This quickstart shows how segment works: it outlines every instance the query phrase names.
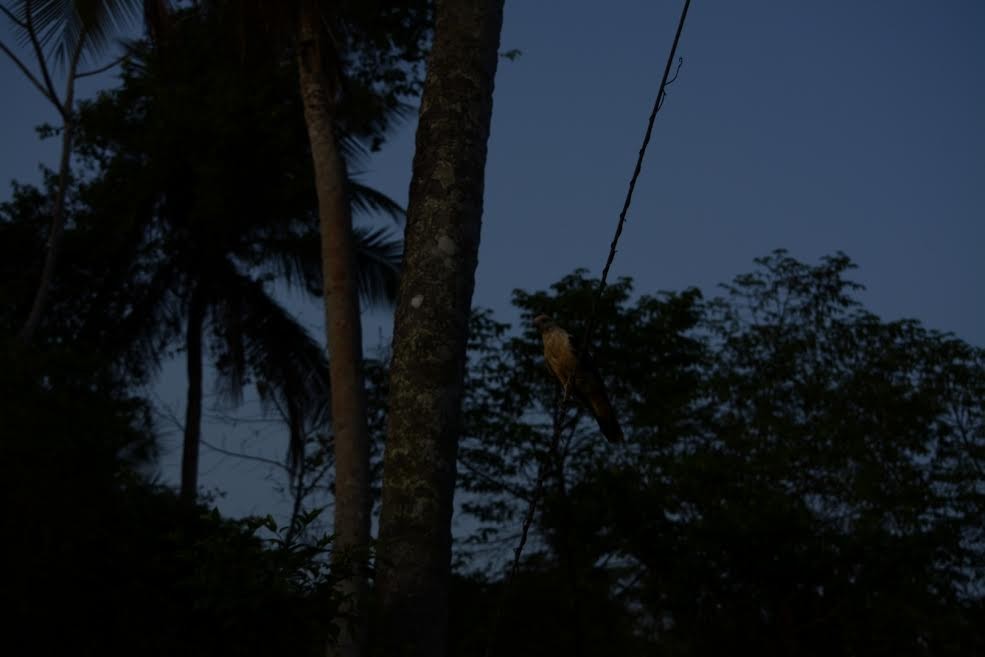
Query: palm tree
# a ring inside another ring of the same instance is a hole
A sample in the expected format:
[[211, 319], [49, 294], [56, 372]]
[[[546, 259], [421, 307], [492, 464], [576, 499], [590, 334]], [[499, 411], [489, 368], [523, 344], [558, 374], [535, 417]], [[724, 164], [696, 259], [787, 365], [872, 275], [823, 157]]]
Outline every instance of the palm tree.
[[[375, 140], [393, 112], [400, 109], [399, 95], [414, 89], [415, 75], [408, 75], [404, 62], [419, 57], [430, 13], [430, 2], [418, 0], [393, 8], [365, 2], [331, 4], [309, 0], [282, 3], [260, 2], [263, 12], [285, 19], [279, 24], [294, 46], [315, 177], [321, 229], [323, 282], [331, 363], [333, 423], [335, 431], [337, 485], [336, 514], [337, 547], [363, 548], [368, 542], [370, 503], [369, 493], [368, 442], [361, 365], [360, 322], [355, 247], [350, 208], [345, 195], [346, 177], [338, 129], [341, 117], [339, 100], [354, 95], [342, 93], [356, 80], [375, 106], [361, 126]], [[181, 315], [189, 321], [185, 333], [190, 352], [201, 354], [206, 345], [195, 339], [195, 326], [211, 323], [215, 316], [209, 316], [207, 284], [193, 283], [187, 276], [187, 300]], [[353, 641], [343, 638], [343, 653], [360, 654], [363, 639], [358, 637]], [[356, 599], [364, 599], [365, 579], [356, 577]], [[189, 403], [190, 413], [185, 429], [198, 423], [194, 405]], [[201, 369], [189, 364], [190, 381], [200, 381]], [[63, 216], [53, 223], [53, 238], [64, 223]], [[193, 450], [189, 447], [186, 459], [191, 470]], [[410, 44], [396, 53], [394, 43]], [[358, 75], [340, 76], [343, 68]], [[349, 57], [357, 50], [369, 57]], [[227, 2], [210, 3], [224, 9]], [[48, 251], [53, 264], [56, 249]], [[186, 444], [196, 444], [193, 434]], [[39, 3], [62, 6], [66, 3]], [[115, 7], [114, 2], [99, 3]]]
[[[78, 79], [107, 69], [117, 64], [119, 60], [90, 71], [79, 71], [86, 59], [97, 59], [107, 50], [112, 32], [132, 23], [142, 11], [151, 36], [162, 32], [167, 15], [168, 0], [104, 0], [100, 1], [16, 0], [11, 7], [0, 5], [0, 10], [12, 24], [21, 42], [28, 45], [38, 68], [37, 74], [9, 47], [0, 40], [0, 50], [7, 55], [35, 87], [55, 108], [61, 119], [61, 150], [57, 183], [51, 211], [51, 221], [43, 267], [30, 312], [20, 331], [19, 337], [25, 343], [30, 343], [40, 322], [54, 278], [61, 242], [64, 234], [66, 197], [70, 181], [70, 165], [75, 135], [75, 86]], [[53, 82], [54, 63], [66, 70], [64, 92], [59, 94]]]
[[[203, 364], [207, 352], [215, 356], [222, 385], [235, 401], [245, 379], [257, 381], [261, 394], [287, 410], [313, 407], [305, 398], [327, 396], [328, 380], [325, 358], [311, 338], [270, 295], [263, 282], [278, 279], [312, 293], [321, 293], [321, 260], [310, 173], [304, 159], [306, 144], [289, 70], [276, 61], [247, 68], [234, 56], [220, 57], [222, 38], [217, 16], [195, 11], [175, 13], [169, 44], [174, 46], [165, 61], [146, 48], [135, 48], [132, 62], [125, 67], [123, 87], [83, 106], [81, 151], [102, 170], [101, 184], [111, 190], [125, 189], [131, 205], [116, 209], [142, 215], [148, 240], [144, 250], [154, 269], [140, 308], [149, 309], [179, 331], [171, 338], [185, 344], [189, 382], [184, 433], [181, 491], [185, 499], [195, 499], [201, 430]], [[360, 274], [357, 288], [369, 303], [385, 302], [395, 292], [400, 243], [383, 227], [356, 231], [353, 248]], [[350, 180], [344, 184], [345, 205], [403, 216], [394, 201]], [[344, 140], [345, 154], [352, 160], [361, 154], [357, 141]]]
[[[393, 5], [371, 1], [330, 3], [320, 0], [295, 0], [291, 2], [257, 2], [252, 9], [277, 36], [290, 42], [294, 50], [318, 198], [327, 340], [331, 360], [331, 406], [335, 459], [335, 555], [343, 559], [347, 553], [366, 551], [370, 537], [370, 451], [362, 360], [361, 325], [351, 209], [345, 191], [346, 171], [339, 131], [346, 106], [355, 95], [350, 92], [361, 84], [362, 100], [370, 99], [376, 106], [363, 121], [372, 137], [377, 137], [394, 113], [403, 109], [399, 96], [413, 90], [415, 75], [407, 76], [407, 63], [421, 57], [421, 45], [430, 24], [430, 3], [423, 0]], [[356, 657], [363, 654], [366, 642], [365, 601], [368, 588], [365, 576], [359, 573], [341, 583], [342, 592], [355, 604], [355, 624], [340, 627], [340, 638], [334, 649], [341, 655]]]
[[[343, 69], [345, 43], [341, 36], [355, 31], [341, 8], [327, 9], [327, 4], [309, 0], [301, 0], [297, 12], [295, 37], [301, 97], [310, 141], [319, 201], [328, 345], [332, 356], [332, 411], [335, 446], [336, 485], [335, 506], [336, 555], [344, 559], [347, 552], [366, 553], [370, 537], [370, 451], [362, 360], [361, 328], [352, 245], [352, 221], [344, 193], [345, 169], [336, 129], [339, 102], [344, 98], [345, 80]], [[368, 637], [367, 601], [368, 585], [366, 577], [358, 572], [341, 583], [341, 591], [353, 601], [352, 614], [356, 621], [341, 626], [338, 642], [329, 650], [342, 657], [360, 657], [365, 654]]]
[[[192, 501], [197, 491], [198, 458], [201, 436], [203, 362], [206, 344], [211, 342], [220, 387], [235, 401], [240, 400], [245, 381], [255, 381], [262, 400], [284, 411], [290, 434], [289, 448], [290, 462], [297, 464], [303, 444], [302, 426], [313, 418], [322, 417], [321, 409], [329, 390], [329, 367], [322, 347], [272, 295], [259, 277], [237, 265], [234, 257], [216, 252], [215, 258], [200, 262], [193, 270], [178, 275], [179, 294], [184, 306], [185, 342], [188, 373], [188, 387], [182, 461], [181, 496]], [[361, 272], [359, 291], [366, 303], [388, 303], [392, 297], [387, 294], [395, 290], [401, 247], [384, 229], [356, 231], [355, 247]], [[277, 251], [270, 241], [259, 239], [257, 244], [278, 262], [272, 266], [309, 271], [318, 267], [317, 235], [312, 233], [298, 239], [308, 245], [301, 251]]]
[[[352, 220], [344, 190], [345, 170], [334, 125], [338, 80], [324, 66], [335, 64], [336, 59], [325, 46], [319, 13], [313, 2], [303, 1], [299, 12], [297, 33], [298, 65], [301, 93], [313, 160], [320, 217], [327, 341], [331, 355], [331, 402], [336, 474], [334, 527], [337, 555], [366, 549], [370, 538], [370, 451], [362, 360], [361, 324], [353, 255]], [[364, 651], [367, 628], [365, 621], [341, 626], [337, 653], [346, 657], [359, 657]], [[357, 575], [343, 583], [342, 591], [354, 599], [356, 619], [363, 621], [367, 587], [364, 578]]]

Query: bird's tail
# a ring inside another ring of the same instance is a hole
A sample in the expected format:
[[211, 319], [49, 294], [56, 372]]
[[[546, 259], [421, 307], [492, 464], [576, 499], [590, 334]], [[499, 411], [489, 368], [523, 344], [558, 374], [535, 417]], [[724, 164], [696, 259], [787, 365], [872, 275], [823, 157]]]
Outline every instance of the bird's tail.
[[616, 416], [610, 404], [606, 404], [593, 409], [602, 434], [611, 443], [619, 443], [624, 440], [624, 436]]

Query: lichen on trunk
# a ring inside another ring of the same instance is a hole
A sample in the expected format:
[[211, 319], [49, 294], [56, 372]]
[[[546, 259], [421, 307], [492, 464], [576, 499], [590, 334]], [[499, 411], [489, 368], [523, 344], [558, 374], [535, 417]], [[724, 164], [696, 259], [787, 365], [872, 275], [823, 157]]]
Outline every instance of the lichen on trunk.
[[451, 522], [468, 324], [480, 235], [486, 156], [503, 0], [460, 0], [437, 3], [435, 34], [420, 111], [405, 239], [405, 257], [396, 313], [377, 572], [380, 618], [374, 634], [376, 655], [440, 656], [446, 654], [447, 597], [451, 552]]

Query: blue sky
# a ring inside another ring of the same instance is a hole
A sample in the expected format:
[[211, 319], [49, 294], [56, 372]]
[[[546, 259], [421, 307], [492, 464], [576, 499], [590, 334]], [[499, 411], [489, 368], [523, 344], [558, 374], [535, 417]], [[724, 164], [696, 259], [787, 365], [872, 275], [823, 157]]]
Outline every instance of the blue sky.
[[[867, 287], [861, 299], [884, 319], [911, 317], [984, 347], [985, 343], [985, 119], [985, 4], [979, 0], [790, 2], [694, 0], [679, 49], [685, 63], [658, 119], [612, 275], [634, 277], [638, 291], [677, 290], [694, 284], [712, 294], [716, 285], [752, 268], [752, 259], [780, 246], [808, 262], [841, 249], [858, 263], [855, 279]], [[579, 266], [600, 274], [682, 4], [663, 0], [620, 0], [608, 3], [525, 0], [507, 2], [501, 50], [521, 49], [520, 59], [500, 62], [496, 86], [475, 304], [493, 308], [501, 319], [515, 319], [508, 302], [513, 288], [542, 289]], [[55, 115], [6, 60], [0, 60], [0, 200], [9, 197], [9, 179], [37, 180], [37, 163], [56, 164], [55, 147], [37, 142], [32, 126]], [[229, 490], [222, 507], [230, 512], [266, 511], [273, 500], [264, 466], [203, 456], [203, 484]], [[415, 124], [410, 120], [367, 165], [363, 180], [405, 203], [411, 172]], [[180, 366], [167, 369], [157, 394], [180, 406], [183, 382]], [[365, 317], [368, 346], [390, 333], [390, 317], [376, 313]], [[217, 427], [212, 435], [235, 449], [249, 430]], [[308, 308], [300, 312], [320, 336], [320, 311]], [[280, 457], [282, 448], [253, 438], [252, 447]]]

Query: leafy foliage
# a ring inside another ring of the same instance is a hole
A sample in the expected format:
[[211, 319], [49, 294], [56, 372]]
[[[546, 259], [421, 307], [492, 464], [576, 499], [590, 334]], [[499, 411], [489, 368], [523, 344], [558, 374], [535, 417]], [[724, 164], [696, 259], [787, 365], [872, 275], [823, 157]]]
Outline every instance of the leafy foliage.
[[202, 507], [180, 502], [173, 493], [146, 481], [156, 453], [147, 403], [131, 396], [110, 360], [99, 354], [64, 349], [26, 350], [18, 343], [9, 343], [0, 354], [0, 494], [8, 503], [5, 520], [11, 530], [4, 541], [2, 575], [8, 619], [7, 648], [15, 654], [145, 654], [156, 655], [267, 654], [278, 648], [301, 654], [323, 654], [330, 619], [339, 605], [325, 553], [327, 541], [283, 543], [260, 538], [260, 530], [277, 529], [260, 520], [228, 521]]
[[36, 37], [38, 47], [43, 51], [47, 50], [45, 58], [65, 67], [76, 50], [81, 50], [82, 56], [91, 58], [105, 52], [117, 31], [140, 23], [142, 18], [147, 18], [149, 29], [153, 32], [161, 29], [167, 0], [76, 0], [69, 2], [62, 0], [15, 0], [8, 15], [17, 31], [21, 44], [28, 44]]
[[[966, 654], [982, 647], [983, 635], [975, 619], [983, 610], [985, 575], [981, 519], [984, 509], [983, 351], [909, 320], [884, 322], [863, 309], [853, 294], [859, 287], [845, 277], [853, 264], [841, 253], [810, 267], [779, 251], [757, 261], [757, 269], [725, 286], [726, 297], [704, 302], [696, 291], [632, 298], [627, 279], [608, 288], [600, 307], [596, 351], [628, 429], [626, 449], [610, 449], [577, 409], [568, 413], [558, 450], [550, 452], [555, 385], [541, 368], [537, 335], [529, 328], [513, 338], [486, 313], [475, 317], [472, 384], [460, 469], [464, 512], [476, 518], [479, 527], [463, 544], [464, 554], [505, 553], [531, 497], [538, 466], [548, 468], [548, 484], [536, 525], [540, 538], [508, 596], [512, 607], [553, 586], [559, 605], [540, 604], [537, 624], [504, 623], [495, 644], [505, 654], [534, 654], [550, 633], [567, 632], [567, 652], [600, 653], [622, 640], [628, 653], [714, 654], [739, 649], [765, 654]], [[596, 283], [577, 271], [546, 292], [514, 294], [525, 324], [540, 311], [552, 314], [577, 337], [582, 333]], [[471, 587], [464, 595], [488, 605], [498, 596]], [[595, 618], [609, 618], [607, 635], [594, 636]], [[599, 610], [603, 602], [616, 610], [612, 617]]]

